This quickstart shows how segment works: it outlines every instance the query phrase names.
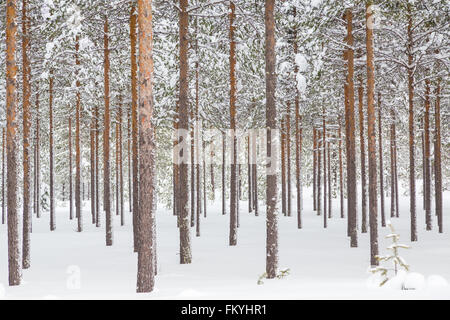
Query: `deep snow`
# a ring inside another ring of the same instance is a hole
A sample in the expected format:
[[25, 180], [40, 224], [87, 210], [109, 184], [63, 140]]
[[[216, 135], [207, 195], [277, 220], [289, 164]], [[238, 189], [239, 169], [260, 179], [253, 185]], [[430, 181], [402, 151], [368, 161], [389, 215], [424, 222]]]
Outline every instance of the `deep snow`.
[[[201, 237], [195, 237], [195, 228], [191, 232], [193, 260], [192, 265], [180, 265], [178, 253], [179, 239], [176, 219], [170, 210], [159, 208], [157, 213], [158, 269], [155, 292], [148, 294], [135, 294], [137, 257], [132, 248], [131, 216], [126, 207], [126, 226], [121, 227], [119, 216], [114, 218], [114, 247], [105, 247], [104, 220], [102, 216], [102, 228], [97, 228], [90, 224], [89, 201], [84, 202], [84, 232], [76, 233], [76, 220], [69, 221], [67, 204], [57, 208], [56, 232], [49, 232], [49, 215], [46, 211], [40, 219], [33, 218], [31, 268], [23, 271], [23, 284], [18, 287], [7, 287], [7, 248], [6, 225], [0, 225], [0, 297], [8, 299], [26, 298], [41, 299], [141, 299], [372, 299], [413, 299], [417, 298], [450, 299], [450, 287], [430, 286], [420, 290], [400, 290], [375, 288], [368, 285], [369, 241], [368, 234], [358, 234], [359, 248], [350, 248], [346, 232], [346, 220], [339, 218], [339, 199], [333, 199], [333, 216], [327, 229], [323, 229], [323, 218], [316, 215], [312, 210], [309, 188], [305, 193], [302, 230], [297, 229], [295, 210], [292, 217], [279, 216], [279, 244], [280, 268], [290, 268], [290, 275], [285, 279], [265, 280], [263, 285], [257, 285], [258, 277], [265, 272], [265, 226], [264, 203], [260, 202], [261, 213], [259, 217], [249, 214], [245, 200], [240, 203], [240, 227], [238, 231], [238, 246], [228, 247], [229, 215], [222, 216], [219, 196], [215, 204], [208, 203], [208, 217], [201, 220]], [[450, 191], [444, 194], [444, 234], [438, 234], [434, 218], [434, 231], [426, 231], [420, 195], [417, 204], [419, 241], [413, 244], [409, 240], [409, 198], [401, 197], [400, 219], [390, 219], [400, 237], [400, 243], [411, 245], [411, 249], [401, 250], [401, 254], [410, 265], [412, 271], [422, 274], [426, 278], [433, 275], [440, 275], [450, 282], [450, 217], [447, 213], [450, 207]], [[386, 254], [386, 248], [392, 241], [383, 238], [390, 233], [388, 228], [379, 226], [380, 254]], [[389, 214], [390, 198], [386, 198], [386, 213]]]

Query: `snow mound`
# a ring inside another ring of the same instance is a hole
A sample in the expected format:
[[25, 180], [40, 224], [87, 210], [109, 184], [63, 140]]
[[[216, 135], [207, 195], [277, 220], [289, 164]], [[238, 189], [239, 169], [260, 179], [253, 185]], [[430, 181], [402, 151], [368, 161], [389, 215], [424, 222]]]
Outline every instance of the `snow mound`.
[[412, 272], [407, 274], [404, 283], [404, 289], [407, 290], [419, 290], [424, 289], [426, 285], [425, 278], [422, 274], [414, 272]]
[[404, 286], [404, 284], [408, 275], [405, 270], [401, 270], [397, 272], [397, 275], [392, 278], [385, 283], [384, 287], [395, 290], [402, 290]]
[[[443, 277], [439, 275], [429, 275], [427, 279], [427, 287], [430, 288], [441, 288], [448, 287], [448, 283], [446, 279]], [[1, 298], [1, 293], [0, 296]]]

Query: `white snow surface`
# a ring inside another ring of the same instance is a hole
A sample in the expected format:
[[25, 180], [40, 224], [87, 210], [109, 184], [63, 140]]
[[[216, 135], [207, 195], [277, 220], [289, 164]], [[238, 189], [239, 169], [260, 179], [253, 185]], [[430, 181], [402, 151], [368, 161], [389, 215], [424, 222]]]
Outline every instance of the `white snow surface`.
[[[208, 217], [201, 220], [201, 237], [195, 237], [195, 228], [191, 232], [193, 263], [189, 265], [179, 265], [179, 236], [175, 218], [169, 209], [159, 208], [157, 212], [157, 231], [158, 273], [154, 292], [146, 294], [135, 294], [137, 255], [133, 253], [131, 216], [126, 207], [126, 226], [120, 227], [120, 218], [114, 215], [114, 246], [105, 247], [104, 215], [101, 229], [90, 224], [89, 200], [84, 202], [84, 232], [76, 233], [76, 220], [69, 221], [67, 203], [57, 208], [56, 232], [49, 232], [49, 215], [46, 211], [40, 219], [33, 218], [33, 232], [31, 236], [31, 268], [23, 271], [23, 284], [16, 287], [7, 287], [7, 246], [6, 225], [0, 225], [0, 299], [253, 299], [450, 299], [450, 288], [447, 282], [450, 277], [450, 217], [444, 216], [444, 234], [438, 234], [434, 220], [433, 231], [425, 231], [425, 213], [417, 205], [419, 242], [409, 242], [409, 199], [401, 196], [400, 219], [392, 218], [392, 223], [401, 237], [401, 242], [412, 246], [402, 253], [416, 275], [408, 280], [420, 290], [398, 290], [395, 284], [381, 288], [377, 287], [367, 270], [369, 266], [369, 235], [358, 233], [358, 248], [350, 248], [349, 240], [346, 236], [346, 219], [339, 218], [339, 199], [333, 199], [333, 216], [327, 229], [323, 228], [323, 218], [312, 211], [311, 189], [305, 189], [303, 220], [303, 229], [297, 230], [294, 200], [292, 217], [279, 216], [279, 253], [280, 267], [289, 268], [291, 273], [285, 278], [273, 280], [264, 279], [264, 284], [257, 285], [258, 277], [265, 272], [265, 225], [264, 202], [260, 202], [261, 213], [258, 217], [248, 213], [248, 207], [245, 201], [240, 202], [240, 227], [238, 231], [238, 246], [228, 247], [229, 215], [222, 216], [220, 198], [215, 204], [208, 203]], [[383, 238], [390, 233], [388, 228], [379, 227], [379, 242], [380, 254], [384, 253], [391, 240]], [[450, 191], [444, 194], [444, 214], [449, 212], [450, 204]], [[389, 204], [385, 212], [389, 215]], [[412, 274], [400, 276], [409, 278]]]

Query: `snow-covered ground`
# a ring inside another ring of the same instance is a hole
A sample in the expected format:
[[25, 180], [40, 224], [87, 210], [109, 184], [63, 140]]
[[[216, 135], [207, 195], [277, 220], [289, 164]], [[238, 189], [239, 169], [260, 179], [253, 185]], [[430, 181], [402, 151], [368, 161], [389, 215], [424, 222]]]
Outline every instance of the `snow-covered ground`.
[[[89, 201], [85, 201], [84, 218], [85, 231], [76, 233], [76, 220], [68, 221], [68, 207], [57, 207], [57, 230], [49, 232], [49, 214], [44, 212], [42, 219], [33, 219], [31, 269], [23, 271], [23, 284], [18, 287], [7, 287], [7, 248], [6, 225], [0, 225], [0, 297], [8, 299], [24, 298], [103, 299], [322, 299], [412, 299], [419, 298], [450, 299], [450, 287], [439, 288], [426, 287], [421, 290], [393, 290], [368, 287], [369, 234], [358, 234], [359, 248], [350, 248], [346, 232], [346, 220], [338, 217], [339, 204], [338, 199], [333, 199], [333, 216], [327, 229], [322, 228], [323, 220], [312, 211], [310, 190], [306, 190], [303, 218], [304, 229], [298, 230], [296, 226], [296, 217], [279, 216], [279, 228], [280, 268], [290, 268], [290, 275], [283, 279], [265, 280], [263, 285], [257, 285], [258, 277], [265, 272], [265, 217], [263, 213], [264, 205], [260, 202], [261, 214], [258, 218], [248, 213], [246, 201], [241, 202], [240, 224], [237, 247], [228, 247], [229, 215], [222, 216], [220, 200], [214, 204], [208, 203], [208, 217], [201, 220], [201, 237], [195, 237], [194, 228], [191, 235], [192, 243], [193, 261], [192, 265], [180, 265], [178, 253], [179, 238], [175, 218], [170, 210], [159, 209], [157, 216], [158, 256], [158, 275], [156, 279], [156, 289], [152, 294], [135, 294], [137, 258], [132, 248], [131, 214], [126, 213], [126, 226], [120, 227], [120, 219], [115, 216], [114, 235], [114, 246], [105, 247], [104, 229], [90, 225]], [[399, 242], [413, 246], [408, 250], [402, 250], [401, 254], [411, 266], [411, 270], [425, 276], [440, 275], [450, 281], [450, 191], [444, 194], [444, 234], [438, 234], [434, 222], [434, 231], [426, 231], [420, 195], [418, 199], [418, 222], [419, 242], [413, 243], [409, 242], [409, 198], [402, 196], [400, 218], [391, 220], [401, 238]], [[385, 253], [390, 241], [383, 239], [389, 232], [388, 228], [379, 227], [380, 254]], [[386, 211], [389, 215], [390, 198], [387, 198]]]

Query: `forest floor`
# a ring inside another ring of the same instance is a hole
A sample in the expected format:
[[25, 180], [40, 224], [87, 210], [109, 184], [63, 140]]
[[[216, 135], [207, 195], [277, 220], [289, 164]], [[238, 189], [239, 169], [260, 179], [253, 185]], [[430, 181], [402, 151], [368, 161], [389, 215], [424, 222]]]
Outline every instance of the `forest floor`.
[[[49, 232], [49, 215], [46, 211], [41, 219], [33, 219], [33, 232], [31, 236], [31, 268], [23, 271], [23, 285], [16, 287], [7, 287], [7, 248], [6, 225], [0, 225], [0, 298], [65, 299], [414, 299], [418, 298], [450, 299], [450, 287], [415, 290], [404, 290], [382, 289], [368, 286], [369, 234], [358, 234], [359, 248], [350, 248], [346, 232], [346, 220], [339, 217], [339, 199], [333, 199], [333, 216], [327, 229], [323, 229], [323, 218], [316, 215], [312, 210], [310, 190], [306, 190], [303, 217], [303, 230], [298, 230], [294, 209], [292, 217], [279, 216], [279, 253], [280, 269], [290, 269], [290, 274], [283, 279], [267, 280], [261, 286], [256, 283], [265, 270], [265, 225], [264, 204], [260, 202], [261, 214], [257, 217], [248, 213], [247, 201], [240, 202], [240, 227], [238, 231], [238, 246], [228, 247], [229, 215], [222, 216], [219, 196], [215, 205], [208, 204], [207, 218], [201, 220], [201, 237], [195, 237], [195, 228], [191, 234], [193, 263], [189, 265], [179, 265], [179, 237], [175, 218], [170, 210], [160, 208], [157, 213], [158, 263], [155, 291], [149, 294], [135, 294], [137, 255], [133, 253], [132, 240], [131, 214], [126, 209], [126, 225], [121, 228], [119, 217], [115, 216], [114, 225], [114, 246], [105, 247], [104, 220], [100, 229], [90, 224], [89, 201], [85, 201], [84, 216], [84, 232], [76, 233], [76, 220], [68, 221], [68, 205], [57, 208], [56, 232]], [[428, 276], [438, 274], [450, 281], [450, 216], [446, 215], [450, 208], [450, 191], [444, 194], [444, 235], [437, 232], [435, 218], [433, 222], [434, 231], [426, 231], [420, 194], [418, 198], [418, 224], [419, 242], [413, 243], [409, 242], [409, 198], [401, 196], [400, 219], [394, 218], [392, 222], [400, 236], [400, 243], [411, 245], [412, 249], [402, 250], [401, 255], [410, 265], [412, 271]], [[383, 238], [391, 231], [380, 226], [379, 231], [380, 254], [386, 254], [386, 248], [391, 242]], [[386, 213], [389, 214], [390, 198], [386, 198]]]

